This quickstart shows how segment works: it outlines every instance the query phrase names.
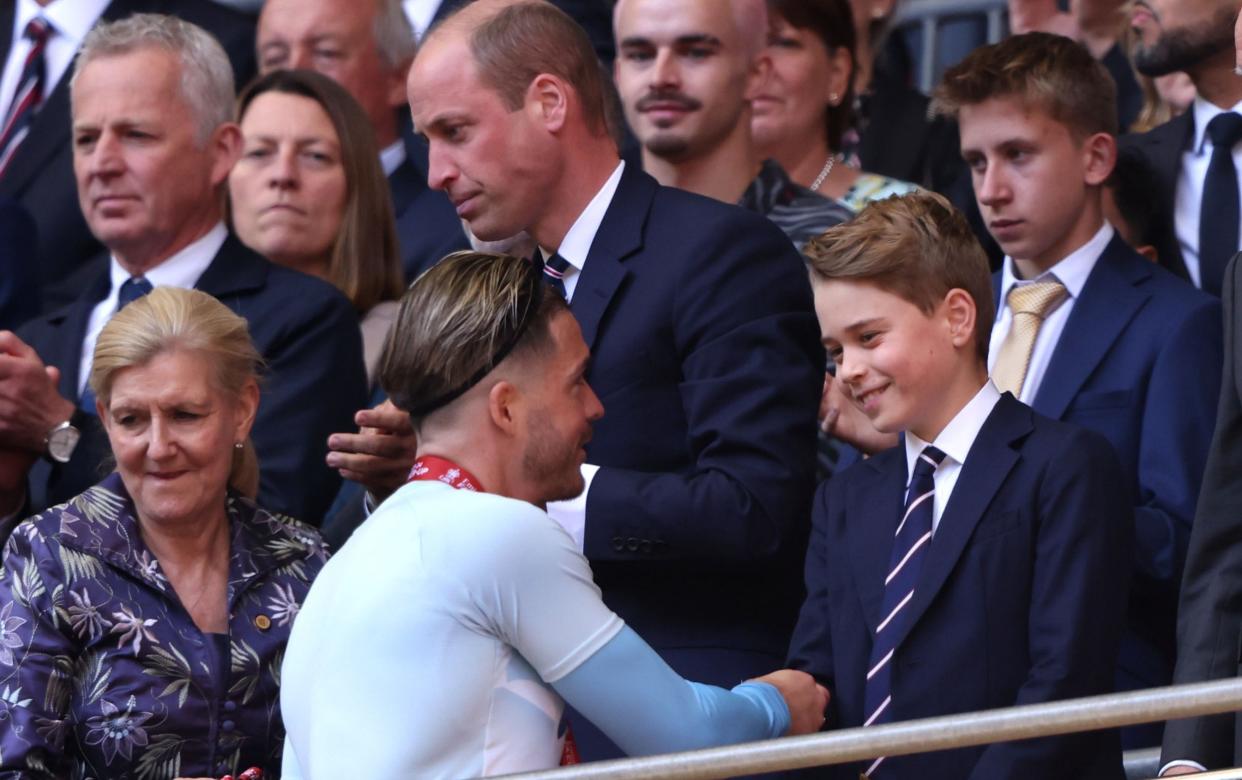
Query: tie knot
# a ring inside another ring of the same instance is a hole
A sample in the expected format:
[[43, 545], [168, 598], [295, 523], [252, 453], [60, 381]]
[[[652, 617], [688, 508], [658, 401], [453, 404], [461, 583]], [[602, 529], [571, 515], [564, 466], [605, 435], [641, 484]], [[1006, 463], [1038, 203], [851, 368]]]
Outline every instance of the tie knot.
[[1007, 297], [1007, 305], [1014, 314], [1024, 313], [1034, 315], [1041, 318], [1052, 308], [1064, 298], [1067, 292], [1064, 286], [1058, 281], [1050, 281], [1015, 286], [1011, 288]]
[[554, 271], [559, 275], [563, 275], [569, 267], [568, 261], [555, 252], [545, 263], [545, 267]]
[[43, 17], [34, 17], [26, 26], [24, 32], [24, 36], [32, 41], [37, 45], [46, 41], [50, 34], [52, 29], [49, 23]]
[[916, 476], [925, 476], [933, 474], [946, 457], [945, 453], [932, 445], [928, 445], [921, 452], [915, 465], [914, 472]]
[[127, 305], [151, 292], [153, 287], [149, 281], [142, 277], [132, 277], [123, 282], [118, 293], [118, 311]]
[[1215, 148], [1230, 149], [1242, 139], [1242, 116], [1234, 112], [1223, 112], [1209, 121], [1206, 130], [1207, 135]]

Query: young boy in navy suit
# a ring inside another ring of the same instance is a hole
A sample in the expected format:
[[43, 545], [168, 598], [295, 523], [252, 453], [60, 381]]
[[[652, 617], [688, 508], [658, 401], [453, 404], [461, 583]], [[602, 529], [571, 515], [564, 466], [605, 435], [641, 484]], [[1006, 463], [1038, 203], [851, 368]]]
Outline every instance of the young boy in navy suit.
[[[851, 222], [831, 229], [807, 247], [824, 343], [837, 364], [836, 376], [852, 403], [879, 431], [902, 434], [898, 446], [854, 465], [818, 490], [805, 574], [808, 594], [791, 644], [790, 665], [814, 674], [830, 691], [829, 726], [846, 728], [1110, 692], [1128, 584], [1132, 548], [1133, 518], [1120, 468], [1108, 442], [1096, 434], [1043, 417], [993, 385], [986, 371], [993, 306], [987, 259], [963, 217], [937, 194], [919, 193], [872, 204]], [[824, 771], [826, 777], [937, 780], [1004, 780], [1066, 776], [1110, 780], [1123, 777], [1117, 733], [1096, 732], [910, 756], [894, 756]]]
[[[1008, 255], [994, 280], [999, 312], [990, 336], [989, 365], [993, 382], [1042, 414], [1099, 432], [1111, 442], [1126, 475], [1127, 500], [1135, 509], [1136, 558], [1132, 564], [1130, 612], [1121, 641], [1116, 687], [1122, 690], [1170, 684], [1174, 660], [1176, 595], [1213, 428], [1223, 355], [1219, 302], [1138, 255], [1103, 217], [1104, 188], [1116, 161], [1114, 86], [1105, 69], [1081, 46], [1061, 36], [1033, 33], [978, 49], [947, 74], [935, 97], [938, 111], [959, 121], [962, 154], [971, 169], [976, 197], [988, 228]], [[1159, 744], [1160, 724], [1122, 731], [1126, 748]]]

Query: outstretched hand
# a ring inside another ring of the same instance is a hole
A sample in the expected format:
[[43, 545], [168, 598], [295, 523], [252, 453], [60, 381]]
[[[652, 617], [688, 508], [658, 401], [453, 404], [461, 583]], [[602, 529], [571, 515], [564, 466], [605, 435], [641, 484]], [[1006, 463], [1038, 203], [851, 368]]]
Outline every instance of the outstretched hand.
[[799, 735], [817, 732], [825, 721], [825, 712], [829, 699], [828, 690], [817, 683], [812, 676], [804, 672], [786, 669], [773, 672], [755, 679], [756, 682], [768, 683], [776, 687], [785, 700], [790, 712], [791, 725], [787, 735]]

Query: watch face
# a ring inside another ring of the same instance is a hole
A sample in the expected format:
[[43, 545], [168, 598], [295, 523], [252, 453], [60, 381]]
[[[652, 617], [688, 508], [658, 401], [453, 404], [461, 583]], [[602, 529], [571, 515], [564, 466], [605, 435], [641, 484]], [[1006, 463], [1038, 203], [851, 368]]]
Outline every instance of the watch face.
[[80, 438], [80, 432], [74, 426], [66, 425], [55, 430], [48, 436], [48, 454], [54, 460], [61, 463], [68, 462]]

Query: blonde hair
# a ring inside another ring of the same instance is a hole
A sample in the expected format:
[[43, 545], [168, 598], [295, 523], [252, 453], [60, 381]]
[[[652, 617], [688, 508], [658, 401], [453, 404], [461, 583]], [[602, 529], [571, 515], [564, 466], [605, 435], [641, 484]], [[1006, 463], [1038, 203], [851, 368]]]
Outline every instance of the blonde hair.
[[[237, 397], [248, 382], [257, 380], [264, 361], [250, 339], [247, 321], [212, 296], [197, 290], [159, 286], [147, 295], [129, 304], [110, 319], [96, 341], [89, 383], [97, 398], [105, 407], [109, 405], [114, 382], [120, 370], [146, 365], [159, 354], [177, 350], [191, 351], [209, 361], [216, 388], [231, 397]], [[257, 494], [258, 462], [248, 440], [242, 449], [234, 453], [234, 462], [228, 483], [246, 495]]]
[[852, 220], [834, 227], [809, 242], [804, 250], [814, 279], [864, 281], [915, 305], [929, 315], [952, 289], [963, 289], [974, 301], [977, 312], [975, 329], [976, 349], [980, 359], [986, 361], [995, 310], [991, 275], [985, 254], [964, 217], [941, 194], [921, 191], [873, 202]]

